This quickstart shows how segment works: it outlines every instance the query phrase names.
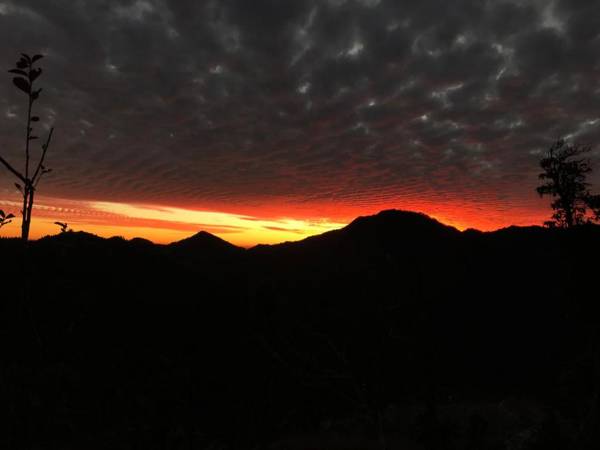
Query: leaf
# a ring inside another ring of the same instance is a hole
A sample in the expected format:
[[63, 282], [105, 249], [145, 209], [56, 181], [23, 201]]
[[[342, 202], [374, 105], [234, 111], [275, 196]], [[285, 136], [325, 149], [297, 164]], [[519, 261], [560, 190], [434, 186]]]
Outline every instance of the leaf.
[[37, 100], [42, 90], [42, 88], [38, 89], [38, 90], [33, 92], [32, 94], [32, 98], [33, 100]]
[[14, 214], [10, 213], [6, 216], [6, 219], [10, 219], [15, 218]]
[[12, 69], [7, 72], [12, 73], [24, 76], [28, 76], [26, 72], [22, 70], [16, 69]]
[[21, 59], [16, 63], [16, 67], [19, 69], [25, 69], [29, 67], [29, 66], [28, 62], [24, 59]]
[[41, 60], [44, 56], [40, 54], [38, 54], [34, 55], [31, 59], [32, 64], [33, 63], [39, 60], [40, 58]]
[[25, 79], [20, 77], [16, 77], [14, 78], [13, 79], [13, 84], [18, 88], [24, 92], [29, 94], [30, 92], [30, 86], [29, 82]]
[[29, 55], [25, 53], [21, 53], [22, 58], [28, 61], [28, 62], [32, 60], [31, 59]]
[[33, 69], [30, 74], [29, 77], [32, 83], [41, 75], [42, 71], [41, 67], [37, 69]]
[[23, 193], [23, 189], [21, 185], [19, 183], [15, 183], [16, 188], [22, 193]]
[[32, 122], [37, 122], [41, 119], [37, 116], [32, 116], [31, 119]]
[[5, 215], [4, 211], [0, 209], [0, 217], [4, 218], [5, 216]]

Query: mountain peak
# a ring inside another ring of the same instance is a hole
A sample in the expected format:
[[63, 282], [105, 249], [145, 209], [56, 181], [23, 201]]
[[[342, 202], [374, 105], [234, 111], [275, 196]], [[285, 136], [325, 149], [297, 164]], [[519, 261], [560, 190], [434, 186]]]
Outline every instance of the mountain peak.
[[202, 230], [187, 238], [169, 244], [169, 247], [182, 249], [206, 251], [212, 252], [217, 251], [225, 251], [229, 252], [236, 251], [241, 251], [242, 249], [217, 236]]
[[458, 231], [453, 227], [446, 225], [423, 213], [403, 210], [389, 209], [370, 216], [361, 216], [357, 218], [345, 228], [350, 231], [356, 231], [364, 229], [393, 227], [399, 230], [409, 230], [430, 231], [435, 230]]

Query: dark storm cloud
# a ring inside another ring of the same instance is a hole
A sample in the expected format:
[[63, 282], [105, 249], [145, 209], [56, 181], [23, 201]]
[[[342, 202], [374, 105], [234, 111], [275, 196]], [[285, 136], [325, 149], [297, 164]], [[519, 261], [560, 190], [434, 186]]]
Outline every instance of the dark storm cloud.
[[[474, 0], [401, 2], [394, 0], [238, 0], [204, 1], [178, 0], [66, 1], [0, 0], [0, 65], [9, 69], [20, 51], [45, 52], [41, 124], [58, 126], [51, 162], [56, 172], [47, 181], [46, 192], [55, 196], [101, 200], [159, 202], [175, 204], [263, 201], [280, 198], [293, 202], [332, 201], [365, 204], [401, 198], [460, 198], [483, 202], [514, 201], [530, 196], [536, 178], [538, 153], [560, 135], [595, 143], [600, 137], [600, 64], [600, 4], [592, 1], [484, 1]], [[2, 151], [15, 161], [23, 120], [23, 98], [13, 91], [8, 74], [0, 89]]]

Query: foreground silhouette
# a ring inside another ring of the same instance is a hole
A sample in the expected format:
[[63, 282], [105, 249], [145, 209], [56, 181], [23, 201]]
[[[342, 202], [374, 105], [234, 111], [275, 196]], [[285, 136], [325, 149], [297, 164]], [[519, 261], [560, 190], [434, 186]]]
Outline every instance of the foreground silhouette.
[[[540, 196], [549, 195], [554, 199], [551, 204], [554, 213], [551, 220], [545, 223], [549, 226], [570, 227], [577, 226], [592, 221], [598, 221], [600, 196], [589, 191], [590, 183], [586, 181], [588, 174], [592, 172], [591, 161], [582, 156], [592, 151], [592, 147], [568, 143], [561, 138], [551, 146], [540, 162], [543, 171], [538, 177], [544, 183], [535, 189]], [[590, 218], [587, 213], [588, 209], [592, 210], [593, 214]]]
[[[294, 449], [391, 448], [417, 449], [598, 448], [600, 425], [598, 311], [595, 261], [600, 251], [600, 227], [591, 225], [570, 229], [510, 228], [491, 233], [455, 230], [420, 214], [386, 210], [376, 216], [360, 218], [344, 228], [298, 242], [242, 250], [205, 232], [170, 246], [156, 245], [144, 240], [104, 239], [81, 232], [66, 232], [30, 243], [31, 301], [25, 305], [16, 294], [3, 294], [0, 385], [4, 420], [0, 422], [1, 448], [129, 449], [264, 448]], [[19, 261], [23, 244], [18, 239], [0, 239], [4, 278], [17, 286], [22, 282]]]
[[45, 141], [41, 146], [41, 152], [33, 152], [32, 143], [40, 138], [34, 133], [34, 124], [40, 122], [40, 117], [33, 114], [33, 106], [39, 99], [42, 89], [34, 89], [35, 82], [42, 75], [42, 69], [34, 66], [44, 56], [39, 54], [32, 56], [22, 53], [14, 68], [8, 71], [14, 75], [12, 82], [18, 90], [27, 95], [27, 110], [23, 169], [18, 169], [0, 155], [0, 162], [16, 179], [14, 185], [23, 197], [21, 213], [22, 217], [21, 232], [21, 238], [25, 241], [29, 240], [29, 235], [32, 217], [35, 194], [42, 178], [53, 170], [44, 166], [47, 152], [52, 139], [54, 128], [50, 128]]

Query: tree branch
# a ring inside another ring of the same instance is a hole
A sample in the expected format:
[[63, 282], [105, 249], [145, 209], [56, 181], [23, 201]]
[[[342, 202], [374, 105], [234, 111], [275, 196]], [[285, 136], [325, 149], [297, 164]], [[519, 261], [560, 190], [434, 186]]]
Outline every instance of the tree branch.
[[31, 180], [33, 185], [34, 184], [35, 184], [36, 179], [40, 173], [40, 169], [42, 168], [45, 157], [53, 135], [54, 128], [52, 126], [49, 133], [45, 144], [42, 146], [43, 150], [42, 155], [38, 164], [35, 172]]
[[16, 170], [4, 159], [0, 156], [0, 162], [12, 173], [21, 181], [26, 184], [26, 178]]

